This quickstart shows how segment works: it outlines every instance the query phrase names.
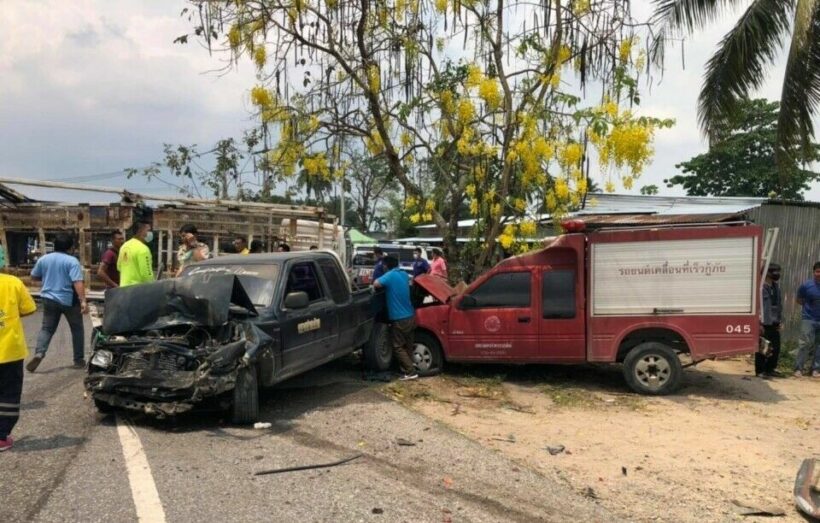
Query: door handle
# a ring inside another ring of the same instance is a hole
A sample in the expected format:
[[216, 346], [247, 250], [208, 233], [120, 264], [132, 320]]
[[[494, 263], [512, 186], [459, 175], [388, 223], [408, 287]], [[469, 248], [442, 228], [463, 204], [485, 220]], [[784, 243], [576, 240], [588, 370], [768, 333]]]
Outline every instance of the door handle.
[[529, 317], [518, 317], [518, 322], [521, 323], [529, 323], [531, 320], [531, 318]]

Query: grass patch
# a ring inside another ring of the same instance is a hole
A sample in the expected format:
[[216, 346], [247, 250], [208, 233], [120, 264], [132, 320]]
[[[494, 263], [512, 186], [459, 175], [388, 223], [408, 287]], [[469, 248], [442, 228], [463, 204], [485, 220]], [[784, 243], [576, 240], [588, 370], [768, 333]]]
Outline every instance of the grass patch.
[[640, 410], [646, 407], [646, 400], [636, 394], [609, 394], [605, 396], [587, 389], [558, 384], [545, 384], [540, 386], [540, 390], [549, 397], [555, 406], [561, 408], [604, 409], [614, 407], [625, 408], [631, 410]]
[[505, 375], [498, 375], [487, 377], [468, 376], [450, 377], [446, 378], [457, 387], [456, 395], [462, 397], [506, 401], [507, 397], [507, 392], [504, 386]]
[[786, 340], [781, 343], [781, 351], [779, 356], [777, 369], [781, 372], [788, 374], [793, 373], [796, 362], [796, 357], [798, 348], [798, 344], [797, 340], [789, 339], [791, 340]]

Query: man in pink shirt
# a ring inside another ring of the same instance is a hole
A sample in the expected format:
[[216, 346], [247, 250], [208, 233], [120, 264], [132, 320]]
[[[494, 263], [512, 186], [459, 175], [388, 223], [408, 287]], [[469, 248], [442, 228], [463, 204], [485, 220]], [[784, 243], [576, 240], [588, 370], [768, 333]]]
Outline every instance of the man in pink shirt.
[[430, 265], [430, 274], [434, 276], [438, 276], [446, 280], [448, 279], [448, 274], [446, 262], [444, 259], [443, 254], [440, 248], [434, 247], [432, 250], [432, 255], [433, 259]]

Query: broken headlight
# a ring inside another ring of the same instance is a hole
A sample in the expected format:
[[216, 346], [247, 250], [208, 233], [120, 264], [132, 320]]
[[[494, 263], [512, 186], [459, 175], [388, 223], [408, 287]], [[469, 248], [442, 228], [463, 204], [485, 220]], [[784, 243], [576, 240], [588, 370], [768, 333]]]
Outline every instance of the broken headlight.
[[113, 353], [107, 350], [96, 350], [93, 355], [90, 362], [91, 365], [102, 369], [108, 369], [112, 365], [113, 359]]

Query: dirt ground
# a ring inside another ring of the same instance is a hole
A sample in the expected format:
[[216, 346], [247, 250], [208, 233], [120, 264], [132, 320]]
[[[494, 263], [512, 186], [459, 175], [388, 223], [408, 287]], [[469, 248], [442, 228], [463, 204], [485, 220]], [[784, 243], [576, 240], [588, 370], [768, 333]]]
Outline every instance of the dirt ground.
[[[417, 411], [545, 475], [554, 476], [630, 521], [804, 521], [793, 505], [793, 487], [796, 473], [803, 458], [820, 456], [820, 424], [816, 415], [820, 404], [820, 379], [804, 378], [755, 379], [752, 366], [747, 359], [704, 363], [685, 371], [683, 385], [677, 395], [666, 397], [641, 397], [627, 390], [619, 367], [490, 366], [448, 368], [448, 374], [412, 382], [398, 382], [385, 385], [386, 393]], [[785, 513], [775, 518], [743, 515], [750, 508]]]

